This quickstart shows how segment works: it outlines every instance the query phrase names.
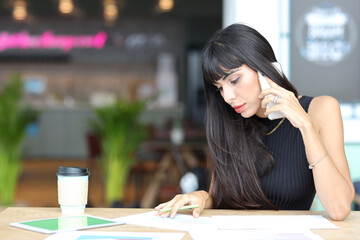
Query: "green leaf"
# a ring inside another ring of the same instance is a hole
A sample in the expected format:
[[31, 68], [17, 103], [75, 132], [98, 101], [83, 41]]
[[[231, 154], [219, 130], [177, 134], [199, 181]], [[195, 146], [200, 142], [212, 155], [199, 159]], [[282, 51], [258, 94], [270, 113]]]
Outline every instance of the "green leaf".
[[30, 108], [22, 106], [21, 103], [23, 92], [23, 85], [20, 74], [17, 73], [12, 75], [11, 80], [0, 93], [0, 203], [8, 205], [12, 204], [17, 183], [18, 176], [20, 171], [21, 144], [26, 135], [26, 128], [28, 124], [36, 120], [39, 113]]
[[113, 104], [94, 109], [97, 118], [95, 121], [91, 122], [92, 130], [100, 139], [102, 148], [102, 162], [105, 175], [105, 182], [106, 186], [105, 197], [108, 205], [117, 200], [121, 200], [122, 198], [128, 174], [134, 161], [134, 154], [142, 140], [146, 139], [147, 133], [146, 128], [137, 121], [139, 116], [145, 108], [147, 101], [137, 102], [131, 102], [119, 99]]

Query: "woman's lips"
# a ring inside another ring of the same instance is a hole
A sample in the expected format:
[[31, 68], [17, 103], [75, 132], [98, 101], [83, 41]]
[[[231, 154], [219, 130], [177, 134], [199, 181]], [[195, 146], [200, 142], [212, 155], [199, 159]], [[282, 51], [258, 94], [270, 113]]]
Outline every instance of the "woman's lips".
[[240, 113], [244, 111], [245, 107], [246, 104], [241, 104], [243, 105], [232, 106], [237, 113]]

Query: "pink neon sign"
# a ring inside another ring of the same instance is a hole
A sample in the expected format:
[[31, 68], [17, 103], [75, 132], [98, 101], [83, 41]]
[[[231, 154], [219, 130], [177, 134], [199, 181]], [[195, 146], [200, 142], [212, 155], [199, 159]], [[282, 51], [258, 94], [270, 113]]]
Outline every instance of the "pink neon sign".
[[30, 35], [25, 31], [20, 32], [16, 33], [10, 33], [3, 30], [0, 34], [0, 52], [9, 49], [61, 49], [67, 52], [74, 48], [90, 48], [99, 49], [103, 48], [107, 39], [107, 34], [103, 31], [93, 35], [56, 35], [51, 31], [46, 31], [42, 34], [37, 36]]

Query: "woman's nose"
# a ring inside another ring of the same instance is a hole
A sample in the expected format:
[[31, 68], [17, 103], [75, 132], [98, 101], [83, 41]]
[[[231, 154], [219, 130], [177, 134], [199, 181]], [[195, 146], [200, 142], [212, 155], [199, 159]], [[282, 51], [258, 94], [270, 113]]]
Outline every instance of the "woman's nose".
[[232, 101], [233, 99], [234, 101], [235, 96], [234, 91], [229, 87], [227, 87], [223, 86], [223, 97], [224, 101], [228, 103], [229, 105]]

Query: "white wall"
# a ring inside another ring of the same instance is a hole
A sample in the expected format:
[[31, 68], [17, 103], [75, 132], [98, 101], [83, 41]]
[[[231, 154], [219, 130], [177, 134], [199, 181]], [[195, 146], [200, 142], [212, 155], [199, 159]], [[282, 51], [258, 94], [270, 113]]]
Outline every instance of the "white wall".
[[223, 28], [233, 23], [244, 23], [254, 28], [262, 34], [270, 43], [273, 48], [278, 61], [282, 64], [282, 67], [286, 75], [289, 76], [290, 68], [289, 70], [290, 48], [290, 20], [289, 16], [290, 12], [290, 0], [223, 0]]

